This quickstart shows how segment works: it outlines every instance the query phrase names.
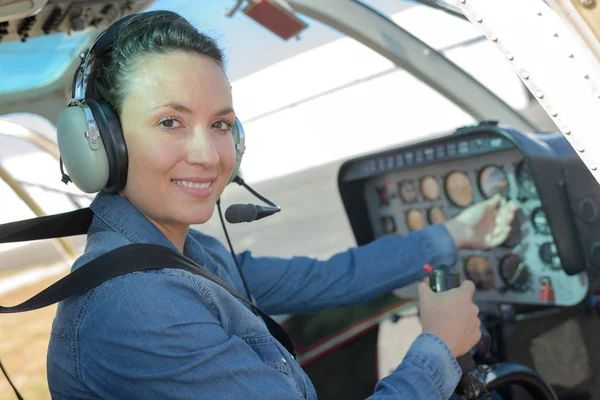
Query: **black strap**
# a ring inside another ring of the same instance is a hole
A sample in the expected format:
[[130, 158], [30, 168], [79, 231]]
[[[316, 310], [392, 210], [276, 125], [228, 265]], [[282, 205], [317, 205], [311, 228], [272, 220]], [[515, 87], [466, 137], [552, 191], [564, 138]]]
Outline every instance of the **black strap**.
[[35, 310], [58, 302], [70, 297], [82, 294], [88, 290], [114, 278], [133, 272], [154, 269], [170, 268], [181, 269], [194, 274], [199, 275], [221, 286], [232, 295], [247, 304], [262, 317], [270, 333], [295, 357], [293, 343], [283, 328], [266, 313], [242, 296], [233, 288], [216, 276], [190, 259], [171, 249], [163, 246], [148, 244], [132, 244], [121, 247], [102, 255], [79, 268], [31, 298], [20, 304], [10, 307], [0, 307], [0, 313], [14, 313]]
[[45, 239], [58, 238], [82, 234], [86, 234], [93, 218], [93, 212], [89, 207], [70, 212], [40, 217], [8, 223], [0, 225], [0, 243], [19, 242], [24, 241]]

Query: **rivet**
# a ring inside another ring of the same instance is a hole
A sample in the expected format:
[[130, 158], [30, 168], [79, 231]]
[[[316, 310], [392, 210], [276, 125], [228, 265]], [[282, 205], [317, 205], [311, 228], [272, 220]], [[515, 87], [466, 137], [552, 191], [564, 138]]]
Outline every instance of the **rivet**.
[[576, 142], [575, 141], [574, 146], [576, 150], [577, 151], [581, 153], [583, 153], [585, 151], [584, 147], [580, 144]]
[[569, 135], [571, 134], [571, 130], [569, 128], [565, 127], [564, 128], [563, 126], [562, 131], [565, 135]]
[[558, 114], [557, 111], [556, 111], [552, 109], [549, 112], [549, 114], [553, 117], [557, 117]]
[[557, 33], [556, 32], [553, 36], [557, 38], [559, 37], [559, 34]]
[[574, 59], [574, 54], [570, 54], [569, 57], [569, 58]]
[[526, 71], [522, 71], [521, 74], [521, 78], [525, 80], [528, 80], [530, 76], [529, 75]]
[[475, 18], [475, 21], [478, 23], [482, 23], [483, 19], [482, 18], [478, 16], [478, 17]]
[[536, 14], [539, 16], [542, 16], [542, 12], [540, 12]]
[[584, 77], [584, 79], [589, 79], [589, 75], [586, 74]]
[[544, 97], [544, 96], [543, 92], [539, 91], [538, 90], [535, 94], [536, 97], [540, 99], [543, 99]]
[[499, 41], [498, 36], [495, 34], [490, 34], [490, 40], [496, 43]]
[[458, 0], [459, 3], [464, 4], [466, 3], [466, 0]]
[[594, 170], [595, 171], [596, 171], [598, 167], [597, 166], [597, 165], [592, 163], [590, 164], [589, 165], [590, 169]]
[[511, 53], [507, 53], [506, 56], [507, 59], [511, 61], [514, 60], [514, 55]]

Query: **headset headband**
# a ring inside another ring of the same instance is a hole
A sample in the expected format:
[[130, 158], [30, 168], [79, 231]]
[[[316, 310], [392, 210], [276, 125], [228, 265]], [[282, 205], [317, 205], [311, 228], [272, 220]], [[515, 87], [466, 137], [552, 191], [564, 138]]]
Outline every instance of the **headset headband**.
[[[88, 66], [90, 57], [93, 51], [96, 58], [100, 57], [108, 51], [110, 47], [112, 47], [117, 38], [120, 27], [127, 21], [138, 14], [132, 14], [121, 19], [114, 23], [101, 33], [97, 37], [89, 48], [86, 53], [82, 54], [81, 58], [82, 60], [75, 74], [75, 78], [72, 87], [72, 92], [71, 96], [72, 100], [81, 100], [85, 98], [85, 93], [87, 84]], [[77, 93], [77, 88], [79, 88], [81, 92]], [[81, 75], [80, 79], [78, 79], [80, 73]]]

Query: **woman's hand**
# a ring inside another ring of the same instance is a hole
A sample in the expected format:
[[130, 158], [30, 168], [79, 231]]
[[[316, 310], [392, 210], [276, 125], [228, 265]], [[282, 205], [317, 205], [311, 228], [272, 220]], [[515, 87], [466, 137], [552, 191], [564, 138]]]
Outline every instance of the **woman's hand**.
[[453, 219], [445, 223], [446, 226], [453, 238], [457, 248], [488, 249], [498, 246], [504, 242], [510, 233], [511, 229], [511, 224], [514, 218], [517, 207], [513, 201], [506, 202], [500, 195], [497, 195], [487, 200], [471, 206], [463, 211]]
[[454, 356], [458, 357], [465, 354], [478, 343], [481, 336], [480, 323], [478, 316], [479, 309], [473, 302], [472, 298], [475, 291], [475, 285], [470, 281], [464, 281], [460, 287], [441, 293], [436, 293], [431, 290], [427, 280], [418, 284], [419, 305], [422, 328], [424, 333], [430, 333], [441, 339], [449, 348]]

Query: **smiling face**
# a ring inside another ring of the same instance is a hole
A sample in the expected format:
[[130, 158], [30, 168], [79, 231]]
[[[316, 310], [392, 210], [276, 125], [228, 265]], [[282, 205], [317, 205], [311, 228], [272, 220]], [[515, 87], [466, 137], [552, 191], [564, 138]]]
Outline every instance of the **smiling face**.
[[209, 220], [213, 213], [215, 204], [228, 182], [234, 166], [236, 157], [231, 129], [235, 119], [229, 82], [222, 68], [210, 58], [193, 52], [176, 51], [167, 54], [145, 55], [138, 60], [126, 91], [120, 117], [129, 157], [129, 167], [126, 187], [121, 194], [125, 197], [161, 230], [172, 241], [183, 240], [190, 224], [200, 224]]

